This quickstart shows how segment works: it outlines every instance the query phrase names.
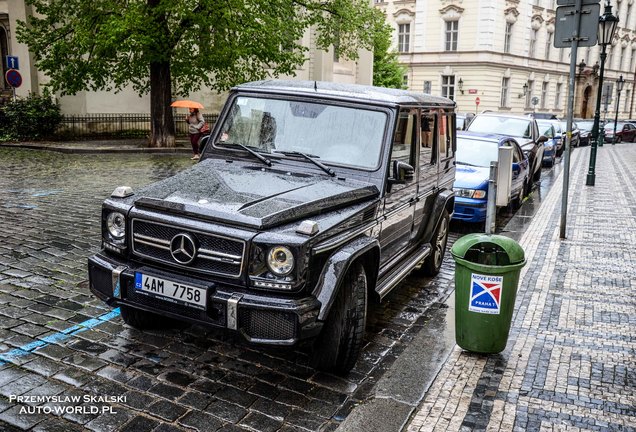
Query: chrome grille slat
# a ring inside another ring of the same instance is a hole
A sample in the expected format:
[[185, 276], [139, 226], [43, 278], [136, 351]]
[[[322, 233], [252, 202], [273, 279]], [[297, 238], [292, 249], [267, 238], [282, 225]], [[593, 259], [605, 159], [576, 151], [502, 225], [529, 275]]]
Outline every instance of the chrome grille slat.
[[[235, 278], [240, 277], [245, 249], [245, 244], [243, 240], [230, 238], [206, 232], [198, 231], [187, 228], [139, 219], [133, 219], [131, 225], [133, 235], [132, 250], [135, 255], [189, 270], [203, 273], [221, 275]], [[186, 233], [196, 238], [199, 245], [196, 258], [190, 265], [183, 265], [174, 260], [170, 251], [170, 244], [173, 237], [180, 233]]]

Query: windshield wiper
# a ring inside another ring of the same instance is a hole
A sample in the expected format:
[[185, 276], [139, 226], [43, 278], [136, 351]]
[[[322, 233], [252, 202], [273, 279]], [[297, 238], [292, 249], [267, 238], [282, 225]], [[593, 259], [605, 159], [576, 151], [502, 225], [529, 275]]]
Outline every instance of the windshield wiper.
[[337, 175], [332, 169], [315, 159], [314, 158], [319, 156], [306, 154], [306, 153], [295, 151], [289, 151], [273, 150], [273, 152], [282, 154], [288, 156], [300, 156], [311, 162], [333, 177]]
[[252, 155], [270, 167], [272, 166], [272, 164], [270, 160], [258, 153], [252, 149], [242, 144], [238, 143], [233, 143], [224, 142], [220, 143], [216, 143], [226, 146], [237, 147], [239, 147], [245, 150]]
[[475, 167], [479, 167], [481, 165], [478, 165], [461, 161], [457, 161], [456, 164], [459, 165], [471, 166]]

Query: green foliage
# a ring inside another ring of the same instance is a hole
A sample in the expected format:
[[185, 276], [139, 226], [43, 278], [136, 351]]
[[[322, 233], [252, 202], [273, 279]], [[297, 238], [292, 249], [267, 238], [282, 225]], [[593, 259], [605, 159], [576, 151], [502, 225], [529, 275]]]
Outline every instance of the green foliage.
[[389, 25], [385, 24], [383, 19], [382, 24], [378, 25], [374, 34], [373, 44], [374, 48], [373, 79], [374, 86], [402, 89], [406, 88], [403, 83], [403, 77], [407, 69], [399, 64], [397, 52], [391, 50], [392, 29]]
[[88, 0], [26, 0], [36, 11], [26, 22], [19, 23], [17, 33], [19, 41], [27, 44], [35, 57], [37, 67], [49, 76], [51, 88], [64, 94], [73, 94], [83, 90], [120, 90], [131, 84], [140, 95], [150, 90], [150, 64], [170, 64], [170, 73], [165, 78], [172, 87], [172, 94], [187, 94], [205, 85], [221, 91], [242, 82], [291, 73], [306, 60], [307, 48], [300, 43], [309, 27], [316, 29], [317, 43], [322, 49], [335, 45], [341, 56], [356, 59], [358, 47], [371, 49], [380, 17], [366, 0]]
[[45, 92], [43, 95], [39, 95], [31, 93], [28, 97], [14, 100], [5, 106], [0, 112], [0, 138], [4, 140], [25, 140], [32, 139], [36, 140], [46, 138], [52, 136], [62, 119], [62, 117], [59, 106], [53, 101], [49, 93]]

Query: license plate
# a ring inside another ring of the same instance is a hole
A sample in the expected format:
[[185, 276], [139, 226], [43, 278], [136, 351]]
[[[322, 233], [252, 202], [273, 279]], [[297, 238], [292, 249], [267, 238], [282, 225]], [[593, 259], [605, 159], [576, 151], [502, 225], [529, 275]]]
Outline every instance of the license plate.
[[199, 309], [205, 310], [206, 306], [206, 289], [180, 283], [136, 272], [135, 275], [135, 289], [141, 294], [157, 297], [163, 300], [174, 303], [193, 307]]

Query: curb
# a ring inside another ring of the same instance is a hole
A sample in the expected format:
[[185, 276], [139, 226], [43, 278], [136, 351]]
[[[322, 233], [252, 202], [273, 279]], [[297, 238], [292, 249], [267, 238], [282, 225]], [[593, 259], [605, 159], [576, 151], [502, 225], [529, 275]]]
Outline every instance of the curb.
[[122, 153], [137, 153], [160, 154], [192, 153], [192, 149], [185, 147], [161, 148], [153, 148], [122, 146], [118, 148], [113, 146], [105, 147], [68, 146], [63, 146], [23, 143], [15, 144], [13, 143], [0, 143], [0, 148], [14, 148], [21, 149], [42, 150], [51, 151], [68, 154], [81, 154]]

